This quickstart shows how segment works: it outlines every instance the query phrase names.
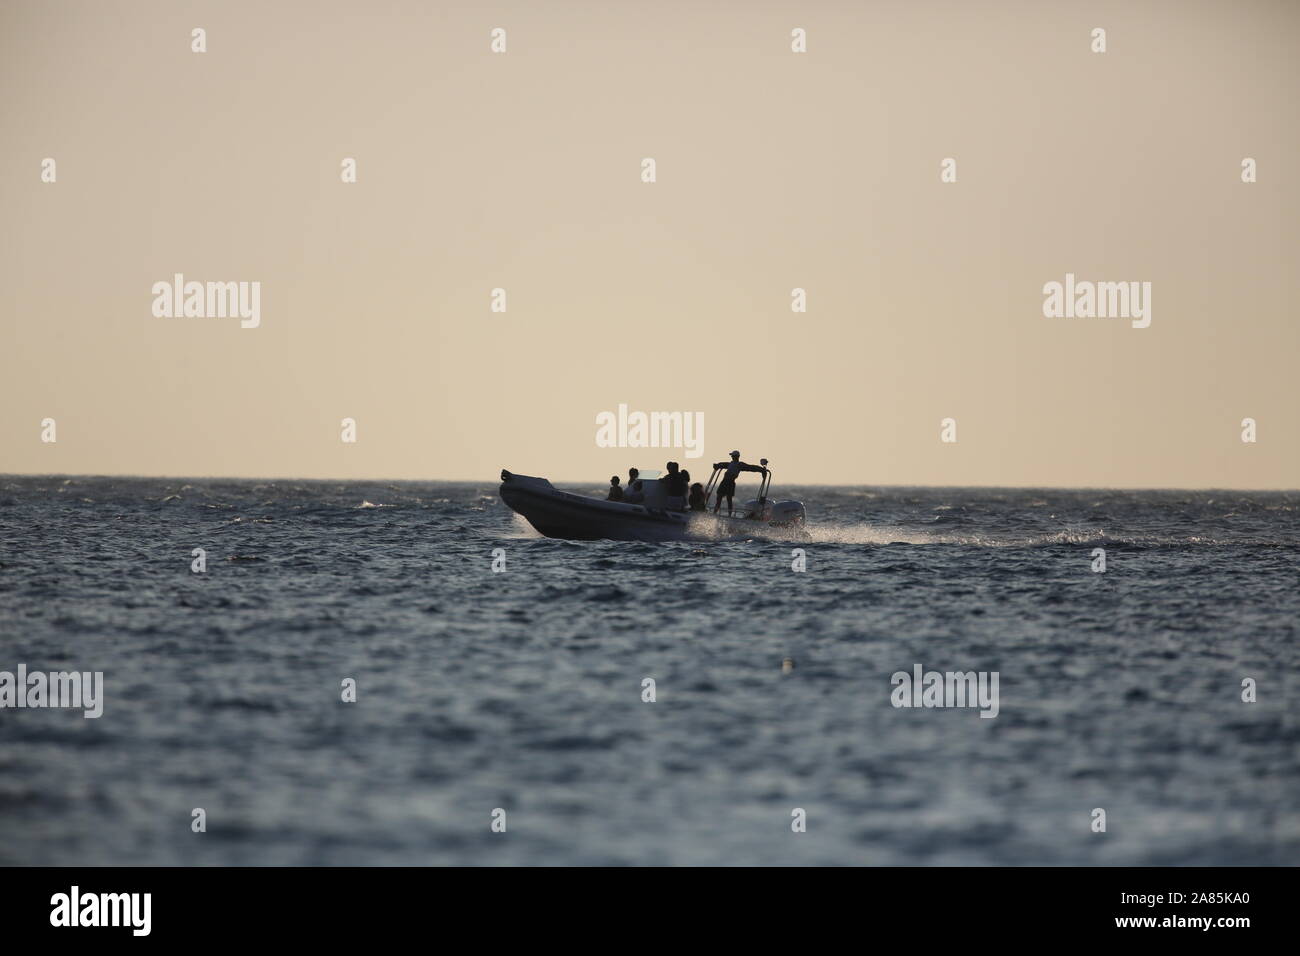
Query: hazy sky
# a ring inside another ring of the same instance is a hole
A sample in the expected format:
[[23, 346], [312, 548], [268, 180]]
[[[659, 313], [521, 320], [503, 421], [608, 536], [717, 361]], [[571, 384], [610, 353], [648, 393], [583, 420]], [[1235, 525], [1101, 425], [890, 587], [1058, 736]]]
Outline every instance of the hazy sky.
[[[675, 458], [694, 470], [734, 448], [771, 459], [779, 483], [1300, 487], [1297, 283], [1300, 246], [1300, 4], [1292, 2], [556, 2], [542, 3], [4, 2], [0, 15], [0, 472], [493, 479], [501, 469], [586, 481]], [[632, 410], [704, 413], [704, 458], [667, 450], [596, 447], [596, 415], [624, 403]], [[151, 288], [178, 272], [188, 281], [260, 282], [260, 326], [242, 329], [238, 318], [158, 318]], [[1150, 327], [1119, 318], [1045, 318], [1043, 285], [1078, 280], [1151, 282]], [[941, 419], [957, 420], [957, 443], [940, 442]], [[791, 312], [792, 289], [806, 289], [807, 313]], [[341, 441], [341, 419], [356, 419], [357, 442]], [[791, 52], [793, 29], [807, 30], [807, 53]], [[505, 288], [507, 312], [490, 311], [492, 289]], [[193, 28], [206, 30], [207, 53], [191, 52]], [[356, 158], [357, 182], [340, 181], [344, 158]], [[1257, 183], [1241, 182], [1245, 157], [1257, 161]], [[1245, 417], [1257, 421], [1258, 441], [1240, 440]], [[946, 157], [956, 159], [957, 182], [940, 182]], [[56, 443], [41, 441], [44, 418], [56, 420]], [[506, 53], [490, 51], [496, 27], [506, 30]], [[1095, 27], [1106, 29], [1106, 53], [1092, 52]], [[645, 157], [656, 160], [656, 182], [641, 181]], [[55, 159], [56, 182], [42, 182], [44, 159]]]

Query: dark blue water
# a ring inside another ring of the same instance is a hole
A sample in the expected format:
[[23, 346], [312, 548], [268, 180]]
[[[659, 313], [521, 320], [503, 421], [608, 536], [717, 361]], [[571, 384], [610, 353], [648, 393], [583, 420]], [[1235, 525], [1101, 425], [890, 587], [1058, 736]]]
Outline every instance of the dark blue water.
[[[1300, 861], [1300, 727], [1296, 707], [1300, 566], [1300, 493], [778, 488], [808, 503], [807, 571], [794, 572], [789, 542], [684, 544], [573, 543], [537, 538], [497, 501], [494, 484], [366, 483], [0, 477], [0, 669], [104, 671], [104, 715], [95, 721], [68, 709], [0, 709], [0, 864], [1294, 864]], [[998, 671], [1001, 710], [893, 708], [890, 675], [917, 665], [941, 671]], [[357, 703], [340, 701], [342, 679], [358, 682]], [[192, 573], [193, 548], [207, 549], [207, 572]], [[207, 832], [191, 832], [191, 810], [206, 810]], [[1257, 681], [1257, 703], [1241, 701], [1243, 678]], [[791, 832], [792, 809], [806, 810], [807, 832]], [[506, 833], [490, 832], [493, 809], [506, 810]], [[1093, 808], [1106, 810], [1106, 833], [1091, 832]], [[1094, 548], [1106, 549], [1106, 573], [1092, 572]], [[656, 702], [641, 701], [645, 677], [656, 680]], [[493, 548], [504, 548], [505, 572], [492, 572]]]

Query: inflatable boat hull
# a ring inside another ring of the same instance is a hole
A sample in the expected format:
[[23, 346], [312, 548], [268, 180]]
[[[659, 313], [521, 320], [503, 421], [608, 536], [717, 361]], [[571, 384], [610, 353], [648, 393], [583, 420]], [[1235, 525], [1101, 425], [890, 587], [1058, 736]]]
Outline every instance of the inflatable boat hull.
[[555, 489], [547, 479], [503, 472], [499, 493], [505, 504], [526, 519], [533, 528], [547, 537], [574, 540], [598, 540], [602, 539], [639, 541], [702, 540], [751, 537], [757, 534], [768, 536], [773, 530], [796, 532], [802, 528], [778, 526], [763, 520], [721, 516], [705, 512], [682, 512], [645, 504], [606, 501]]

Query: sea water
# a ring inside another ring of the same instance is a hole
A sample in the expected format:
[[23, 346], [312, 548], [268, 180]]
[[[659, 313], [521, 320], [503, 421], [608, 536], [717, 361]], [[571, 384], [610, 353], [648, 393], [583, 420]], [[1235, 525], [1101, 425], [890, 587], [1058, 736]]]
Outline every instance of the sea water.
[[[1300, 493], [836, 488], [780, 489], [808, 505], [808, 540], [656, 544], [554, 541], [539, 537], [496, 498], [496, 483], [412, 483], [0, 477], [0, 671], [103, 673], [99, 718], [64, 707], [0, 708], [0, 864], [1296, 864], [1300, 858], [1300, 717], [1296, 706], [1300, 586]], [[997, 674], [997, 708], [894, 706], [892, 675], [916, 672]], [[599, 482], [568, 489], [604, 496]]]

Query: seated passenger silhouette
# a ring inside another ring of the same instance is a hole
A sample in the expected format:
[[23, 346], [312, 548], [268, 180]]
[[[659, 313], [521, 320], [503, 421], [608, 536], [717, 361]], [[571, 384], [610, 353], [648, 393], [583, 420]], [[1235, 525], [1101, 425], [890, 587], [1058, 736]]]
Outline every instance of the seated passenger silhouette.
[[667, 474], [658, 479], [664, 490], [667, 507], [674, 510], [683, 510], [686, 504], [685, 500], [688, 487], [688, 482], [684, 473], [679, 470], [679, 464], [673, 460], [666, 463]]
[[697, 482], [690, 486], [689, 507], [691, 511], [707, 511], [707, 500], [701, 483]]

